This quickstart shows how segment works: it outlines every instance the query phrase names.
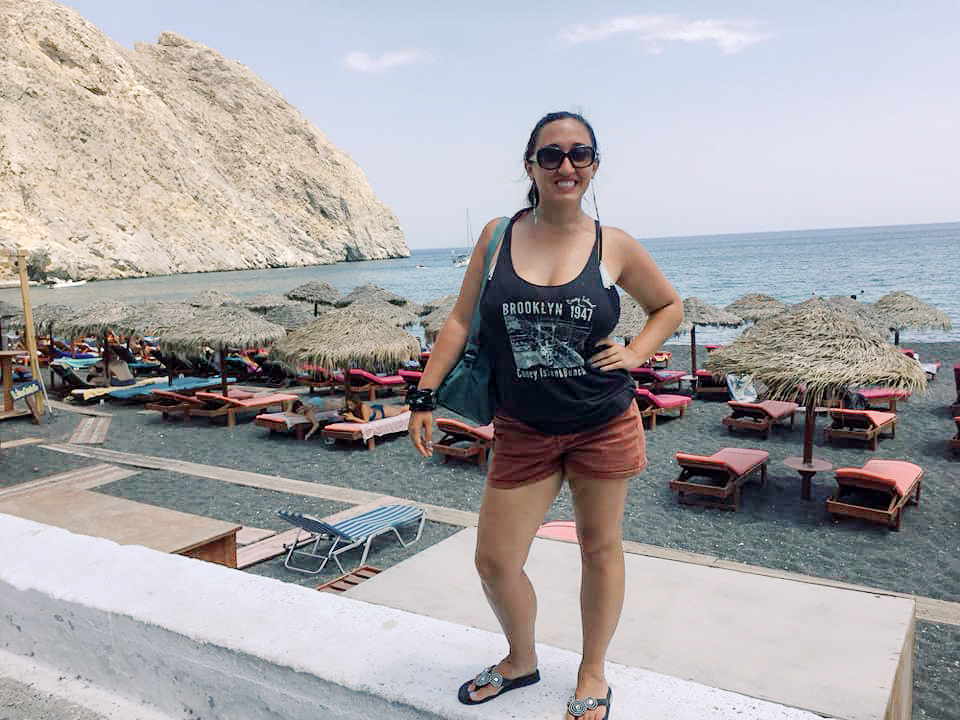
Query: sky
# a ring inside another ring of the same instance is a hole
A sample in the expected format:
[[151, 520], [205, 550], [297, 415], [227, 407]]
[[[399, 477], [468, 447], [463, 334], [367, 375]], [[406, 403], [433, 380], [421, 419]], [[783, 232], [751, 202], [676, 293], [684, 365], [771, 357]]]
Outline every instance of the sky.
[[[376, 195], [396, 213], [410, 248], [464, 246], [488, 220], [522, 208], [527, 189], [522, 157], [529, 133], [541, 115], [554, 110], [581, 111], [596, 131], [602, 161], [593, 186], [600, 220], [640, 238], [960, 221], [960, 3], [955, 0], [835, 0], [568, 1], [411, 2], [346, 0], [74, 0], [67, 3], [122, 46], [155, 41], [162, 31], [175, 31], [244, 64], [269, 83], [362, 168]], [[595, 212], [589, 191], [584, 210]]]

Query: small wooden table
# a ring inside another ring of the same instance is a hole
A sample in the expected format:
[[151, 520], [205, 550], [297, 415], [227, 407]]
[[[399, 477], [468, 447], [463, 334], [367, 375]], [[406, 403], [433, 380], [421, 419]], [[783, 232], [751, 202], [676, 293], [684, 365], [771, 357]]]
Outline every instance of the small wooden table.
[[241, 525], [201, 516], [181, 512], [92, 491], [67, 488], [47, 488], [20, 494], [0, 502], [0, 512], [69, 530], [75, 533], [110, 539], [120, 544], [140, 545], [165, 552], [184, 555], [236, 568], [236, 533]]
[[802, 480], [801, 491], [801, 497], [805, 500], [810, 500], [812, 495], [811, 491], [812, 479], [817, 472], [825, 472], [831, 470], [833, 467], [829, 461], [818, 458], [812, 458], [810, 463], [804, 463], [803, 457], [799, 456], [785, 458], [783, 464], [787, 467], [796, 471], [800, 474]]

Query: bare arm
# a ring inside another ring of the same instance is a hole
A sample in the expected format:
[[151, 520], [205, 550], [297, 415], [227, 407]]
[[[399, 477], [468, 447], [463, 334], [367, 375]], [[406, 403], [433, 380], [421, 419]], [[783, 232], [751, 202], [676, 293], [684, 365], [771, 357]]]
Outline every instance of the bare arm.
[[677, 292], [663, 275], [647, 251], [634, 239], [622, 231], [614, 228], [604, 228], [605, 251], [604, 264], [616, 282], [642, 305], [649, 315], [647, 323], [641, 332], [625, 347], [610, 341], [607, 348], [595, 354], [591, 359], [595, 366], [603, 370], [628, 369], [641, 365], [659, 349], [665, 340], [673, 334], [683, 319], [683, 304]]
[[[471, 256], [456, 304], [440, 331], [418, 385], [419, 389], [436, 389], [457, 362], [466, 344], [483, 277], [486, 253], [493, 236], [498, 220], [492, 220], [483, 230]], [[432, 456], [432, 412], [412, 412], [409, 433], [416, 449], [424, 457]]]

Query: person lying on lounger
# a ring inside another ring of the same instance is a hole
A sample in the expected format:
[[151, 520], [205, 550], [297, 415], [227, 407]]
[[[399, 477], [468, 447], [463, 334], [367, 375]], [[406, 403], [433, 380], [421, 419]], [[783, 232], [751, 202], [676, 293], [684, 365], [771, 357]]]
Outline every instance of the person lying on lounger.
[[357, 423], [364, 423], [379, 419], [396, 416], [409, 411], [409, 405], [404, 405], [372, 403], [355, 400], [350, 400], [343, 414], [345, 420]]

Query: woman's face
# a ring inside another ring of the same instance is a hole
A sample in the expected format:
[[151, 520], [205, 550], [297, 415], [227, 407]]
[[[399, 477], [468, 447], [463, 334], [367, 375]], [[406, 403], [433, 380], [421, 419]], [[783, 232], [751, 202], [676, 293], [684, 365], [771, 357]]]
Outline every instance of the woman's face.
[[599, 160], [595, 160], [591, 165], [581, 168], [575, 168], [566, 156], [558, 168], [551, 170], [544, 169], [535, 161], [536, 152], [544, 147], [555, 146], [566, 153], [577, 145], [593, 146], [589, 131], [583, 124], [573, 118], [564, 118], [545, 125], [538, 136], [533, 155], [534, 160], [528, 159], [525, 163], [527, 173], [538, 189], [542, 202], [574, 202], [578, 204], [597, 169]]

